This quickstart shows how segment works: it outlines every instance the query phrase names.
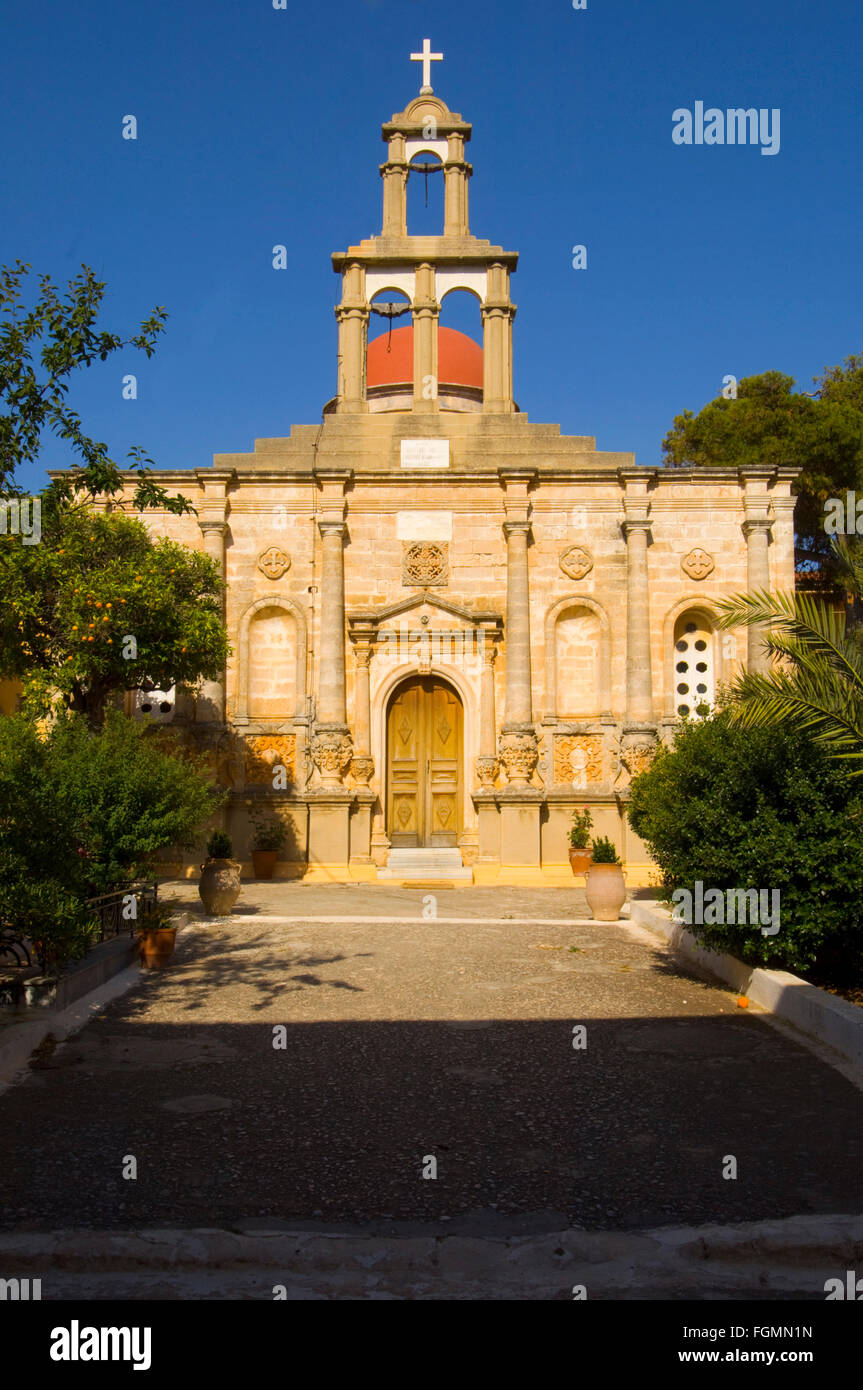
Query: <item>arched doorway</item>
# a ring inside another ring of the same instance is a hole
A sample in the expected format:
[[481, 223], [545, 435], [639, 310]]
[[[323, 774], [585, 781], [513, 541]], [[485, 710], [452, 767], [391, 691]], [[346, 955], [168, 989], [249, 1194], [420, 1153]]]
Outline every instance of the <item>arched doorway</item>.
[[392, 847], [456, 847], [461, 826], [463, 742], [463, 708], [457, 692], [439, 676], [412, 676], [397, 688], [389, 703], [387, 719], [387, 831]]

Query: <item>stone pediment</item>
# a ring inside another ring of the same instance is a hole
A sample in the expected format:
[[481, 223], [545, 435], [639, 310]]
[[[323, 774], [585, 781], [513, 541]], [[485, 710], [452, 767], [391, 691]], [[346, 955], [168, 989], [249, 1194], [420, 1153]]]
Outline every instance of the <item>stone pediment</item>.
[[421, 133], [431, 120], [441, 134], [459, 133], [468, 141], [471, 136], [471, 124], [465, 121], [460, 113], [452, 112], [441, 98], [431, 93], [416, 96], [402, 112], [394, 113], [390, 121], [382, 125], [382, 137], [386, 142], [393, 133]]
[[502, 614], [493, 611], [475, 610], [438, 595], [427, 589], [421, 589], [398, 601], [382, 607], [357, 609], [348, 614], [348, 624], [352, 633], [386, 626], [395, 619], [411, 614], [419, 620], [423, 615], [431, 619], [445, 617], [474, 626], [480, 625], [502, 627]]

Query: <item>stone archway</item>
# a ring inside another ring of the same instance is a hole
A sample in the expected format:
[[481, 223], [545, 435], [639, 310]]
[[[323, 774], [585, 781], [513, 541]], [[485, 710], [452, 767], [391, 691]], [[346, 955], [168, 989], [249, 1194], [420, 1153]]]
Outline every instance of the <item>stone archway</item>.
[[464, 719], [462, 702], [454, 686], [440, 675], [413, 675], [398, 684], [388, 700], [386, 723], [386, 831], [392, 847], [456, 847], [462, 826], [462, 808], [464, 777]]

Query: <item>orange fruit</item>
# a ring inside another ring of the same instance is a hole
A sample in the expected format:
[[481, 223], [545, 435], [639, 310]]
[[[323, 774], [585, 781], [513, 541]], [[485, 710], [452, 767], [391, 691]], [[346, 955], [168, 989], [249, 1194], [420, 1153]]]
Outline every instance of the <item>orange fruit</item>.
[[737, 1003], [739, 1007], [744, 1008], [748, 1008], [749, 1004], [749, 1000], [746, 996], [740, 995], [737, 999]]

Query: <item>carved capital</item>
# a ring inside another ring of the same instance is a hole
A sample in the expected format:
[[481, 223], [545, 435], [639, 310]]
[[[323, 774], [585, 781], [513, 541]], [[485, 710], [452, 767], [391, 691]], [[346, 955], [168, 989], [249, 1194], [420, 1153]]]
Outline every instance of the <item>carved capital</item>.
[[615, 790], [620, 791], [626, 788], [634, 777], [647, 770], [654, 758], [658, 745], [656, 737], [652, 732], [624, 733], [618, 742], [618, 770], [614, 785]]
[[482, 787], [488, 789], [493, 787], [498, 774], [499, 764], [497, 757], [493, 756], [478, 756], [475, 765], [477, 779]]
[[535, 732], [526, 730], [503, 733], [500, 739], [500, 758], [507, 775], [508, 782], [515, 786], [526, 786], [536, 769], [538, 762], [538, 746]]
[[744, 536], [748, 539], [751, 534], [761, 532], [769, 535], [773, 522], [771, 518], [763, 516], [748, 516], [742, 524]]
[[368, 786], [374, 776], [375, 766], [373, 758], [367, 754], [355, 754], [351, 763], [351, 774], [354, 781], [360, 785]]
[[314, 733], [311, 744], [312, 758], [319, 773], [324, 787], [339, 787], [352, 761], [352, 742], [349, 732], [339, 729], [319, 729]]

